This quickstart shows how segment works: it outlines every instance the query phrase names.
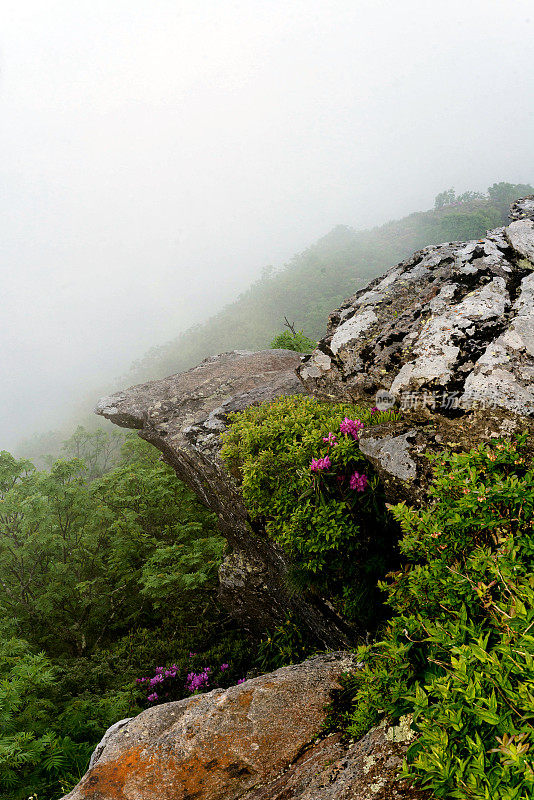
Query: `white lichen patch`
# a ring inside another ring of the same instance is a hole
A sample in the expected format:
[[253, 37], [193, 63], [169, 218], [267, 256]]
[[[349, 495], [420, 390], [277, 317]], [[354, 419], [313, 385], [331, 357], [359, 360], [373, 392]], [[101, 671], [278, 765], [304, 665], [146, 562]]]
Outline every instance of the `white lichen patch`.
[[487, 373], [481, 370], [470, 374], [465, 383], [464, 392], [460, 400], [461, 406], [468, 407], [477, 404], [503, 407], [518, 414], [526, 416], [534, 415], [534, 390], [529, 385], [523, 386], [510, 371], [496, 366]]
[[308, 361], [302, 366], [300, 371], [301, 377], [305, 380], [308, 378], [317, 378], [330, 369], [331, 365], [331, 360], [328, 355], [319, 350], [316, 350]]
[[386, 784], [386, 779], [382, 778], [379, 778], [379, 779], [370, 784], [370, 790], [373, 794], [377, 794]]
[[397, 280], [402, 273], [402, 269], [395, 269], [387, 275], [372, 289], [360, 296], [355, 302], [354, 306], [361, 306], [379, 302], [384, 298], [386, 289]]
[[509, 304], [509, 299], [504, 278], [497, 277], [485, 286], [467, 295], [460, 303], [451, 307], [450, 300], [454, 292], [454, 284], [446, 285], [432, 302], [430, 307], [435, 314], [424, 325], [413, 347], [414, 360], [402, 366], [393, 382], [390, 390], [394, 395], [410, 387], [418, 387], [433, 380], [442, 385], [451, 379], [461, 348], [456, 342], [466, 338], [472, 325], [501, 318]]
[[377, 317], [372, 308], [366, 308], [363, 312], [358, 313], [346, 322], [339, 326], [330, 343], [330, 348], [335, 355], [344, 345], [355, 340], [365, 331], [373, 325], [377, 321]]
[[374, 765], [376, 764], [377, 760], [376, 756], [372, 755], [365, 755], [364, 758], [364, 764], [363, 766], [364, 774], [368, 774]]
[[391, 726], [386, 730], [385, 735], [387, 741], [405, 744], [411, 741], [415, 736], [415, 732], [412, 730], [411, 725], [413, 717], [409, 714], [401, 717], [397, 726]]

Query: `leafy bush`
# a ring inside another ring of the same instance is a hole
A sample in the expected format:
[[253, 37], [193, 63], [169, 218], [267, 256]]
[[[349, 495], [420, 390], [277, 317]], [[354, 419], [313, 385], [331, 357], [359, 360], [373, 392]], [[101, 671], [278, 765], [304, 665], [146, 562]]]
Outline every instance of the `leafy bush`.
[[258, 645], [255, 666], [260, 672], [269, 672], [284, 666], [302, 661], [311, 655], [316, 651], [316, 646], [308, 639], [303, 631], [296, 623], [289, 612], [285, 619], [272, 630], [268, 636], [264, 637]]
[[413, 510], [401, 504], [391, 510], [405, 532], [400, 547], [409, 563], [404, 570], [391, 574], [386, 587], [395, 613], [381, 642], [360, 650], [365, 666], [360, 675], [347, 680], [346, 691], [353, 694], [352, 710], [345, 714], [344, 724], [352, 735], [360, 736], [385, 713], [396, 719], [407, 713], [413, 713], [413, 725], [419, 736], [409, 750], [404, 774], [435, 793], [435, 797], [462, 800], [527, 800], [534, 795], [534, 759], [531, 751], [534, 740], [534, 625], [532, 564], [534, 553], [534, 475], [527, 463], [525, 435], [514, 442], [498, 441], [463, 454], [447, 453], [435, 457], [431, 506], [426, 510]]
[[304, 335], [302, 331], [298, 331], [294, 333], [287, 329], [275, 337], [270, 344], [270, 348], [275, 349], [285, 349], [303, 353], [311, 352], [315, 348], [316, 343]]
[[358, 428], [394, 418], [393, 412], [382, 413], [345, 403], [323, 403], [297, 394], [234, 415], [221, 455], [241, 481], [243, 496], [252, 521], [265, 524], [267, 533], [285, 549], [295, 564], [294, 579], [296, 587], [310, 586], [327, 591], [347, 616], [369, 619], [370, 603], [366, 602], [374, 593], [377, 576], [383, 574], [393, 534], [378, 485], [358, 447]]

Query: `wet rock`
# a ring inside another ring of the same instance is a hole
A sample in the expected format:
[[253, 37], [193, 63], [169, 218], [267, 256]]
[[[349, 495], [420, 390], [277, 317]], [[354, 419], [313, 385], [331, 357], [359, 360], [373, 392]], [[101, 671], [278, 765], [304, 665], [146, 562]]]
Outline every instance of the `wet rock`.
[[[475, 410], [460, 417], [450, 417], [426, 410], [405, 413], [400, 420], [386, 423], [369, 428], [360, 434], [360, 448], [379, 474], [385, 492], [386, 500], [391, 503], [403, 501], [416, 506], [423, 505], [428, 499], [428, 490], [432, 477], [431, 464], [428, 458], [428, 453], [437, 453], [445, 449], [457, 452], [463, 452], [496, 438], [505, 438], [528, 431], [534, 434], [534, 421], [497, 409], [490, 412], [483, 410]], [[529, 445], [530, 454], [534, 459], [534, 437]]]
[[206, 359], [199, 366], [168, 378], [133, 387], [100, 400], [95, 411], [120, 426], [137, 429], [140, 436], [160, 450], [165, 461], [174, 468], [179, 478], [193, 490], [204, 504], [218, 515], [220, 529], [228, 544], [228, 555], [220, 571], [220, 599], [239, 622], [253, 633], [262, 634], [285, 619], [289, 610], [309, 636], [324, 648], [347, 647], [351, 636], [350, 630], [334, 612], [328, 602], [317, 595], [289, 594], [286, 578], [290, 565], [282, 549], [268, 538], [260, 527], [251, 525], [237, 485], [219, 458], [221, 432], [225, 429], [229, 414], [277, 397], [305, 391], [294, 372], [300, 362], [298, 354], [285, 350], [269, 350], [260, 352], [232, 352]]
[[149, 709], [107, 734], [90, 769], [78, 785], [64, 800], [203, 800], [234, 800], [255, 787], [265, 786], [287, 769], [315, 739], [325, 718], [325, 707], [342, 674], [357, 669], [354, 657], [346, 653], [333, 653], [316, 657], [300, 664], [283, 668], [226, 690], [219, 689], [177, 702], [164, 704]]
[[534, 262], [534, 222], [530, 219], [521, 219], [511, 223], [506, 230], [507, 238], [514, 250], [530, 262]]

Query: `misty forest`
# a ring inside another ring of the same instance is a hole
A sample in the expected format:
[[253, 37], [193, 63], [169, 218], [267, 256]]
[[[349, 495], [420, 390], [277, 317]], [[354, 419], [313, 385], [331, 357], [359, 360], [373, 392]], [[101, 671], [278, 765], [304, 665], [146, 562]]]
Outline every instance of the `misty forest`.
[[[2, 101], [12, 126], [4, 137], [4, 329], [2, 341], [3, 427], [0, 445], [0, 800], [533, 800], [534, 787], [534, 207], [531, 14], [527, 2], [501, 3], [404, 4], [429, 38], [416, 55], [417, 31], [401, 28], [404, 14], [381, 3], [297, 2], [298, 13], [274, 2], [271, 16], [258, 4], [144, 3], [56, 6], [51, 20], [40, 2], [10, 3], [2, 43]], [[487, 4], [497, 13], [475, 27]], [[366, 35], [382, 31], [377, 53]], [[442, 107], [433, 121], [427, 99]], [[413, 53], [398, 42], [403, 29]], [[426, 69], [436, 85], [427, 95]]]

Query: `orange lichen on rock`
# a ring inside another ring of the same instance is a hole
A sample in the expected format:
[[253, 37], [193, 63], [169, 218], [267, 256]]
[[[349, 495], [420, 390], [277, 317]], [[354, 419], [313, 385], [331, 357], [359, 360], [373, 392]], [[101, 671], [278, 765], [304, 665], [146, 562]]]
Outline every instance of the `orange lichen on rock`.
[[150, 708], [115, 731], [106, 741], [101, 753], [87, 774], [65, 800], [233, 800], [254, 787], [272, 780], [292, 762], [320, 731], [325, 713], [325, 706], [342, 673], [355, 668], [353, 656], [342, 653], [333, 653], [311, 659], [299, 665], [290, 666], [233, 687]]

